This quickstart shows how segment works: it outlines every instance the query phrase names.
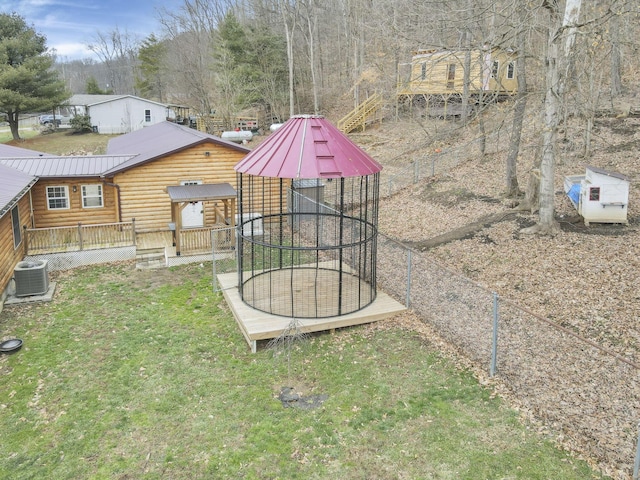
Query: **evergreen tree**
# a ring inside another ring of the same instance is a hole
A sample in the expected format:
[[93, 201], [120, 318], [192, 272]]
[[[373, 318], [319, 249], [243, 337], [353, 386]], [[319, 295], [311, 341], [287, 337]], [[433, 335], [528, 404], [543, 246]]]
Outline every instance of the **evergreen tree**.
[[225, 120], [229, 120], [241, 110], [249, 106], [262, 105], [267, 113], [275, 113], [280, 110], [286, 96], [287, 77], [286, 46], [283, 38], [273, 33], [265, 25], [244, 26], [232, 12], [228, 12], [219, 26], [218, 39], [215, 50], [216, 68], [216, 85], [220, 94], [218, 108]]
[[87, 78], [86, 85], [86, 93], [89, 94], [103, 95], [107, 94], [111, 94], [114, 92], [110, 89], [108, 90], [104, 90], [100, 88], [98, 83], [94, 76]]
[[19, 114], [26, 112], [50, 110], [67, 100], [72, 95], [66, 89], [63, 81], [59, 79], [58, 74], [52, 67], [55, 59], [48, 52], [46, 45], [46, 38], [27, 25], [24, 19], [16, 13], [10, 14], [0, 13], [0, 111], [6, 113], [14, 141], [19, 139]]
[[143, 41], [138, 52], [138, 58], [140, 62], [139, 71], [140, 75], [136, 76], [136, 88], [142, 96], [148, 98], [164, 102], [166, 94], [165, 83], [162, 70], [162, 64], [166, 51], [166, 45], [157, 39], [153, 33]]
[[214, 50], [215, 66], [215, 81], [219, 94], [217, 101], [217, 110], [222, 117], [227, 128], [234, 128], [232, 117], [249, 104], [245, 94], [250, 88], [246, 72], [246, 48], [247, 44], [245, 30], [232, 12], [228, 12], [220, 24], [218, 34], [219, 39]]

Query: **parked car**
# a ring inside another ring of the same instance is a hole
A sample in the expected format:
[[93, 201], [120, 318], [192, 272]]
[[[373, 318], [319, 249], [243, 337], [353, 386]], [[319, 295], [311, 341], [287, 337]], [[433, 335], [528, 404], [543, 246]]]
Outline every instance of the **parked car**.
[[53, 115], [50, 114], [46, 115], [39, 115], [39, 123], [42, 125], [53, 125], [55, 121], [55, 126], [59, 126], [62, 124], [69, 124], [71, 117], [62, 115]]

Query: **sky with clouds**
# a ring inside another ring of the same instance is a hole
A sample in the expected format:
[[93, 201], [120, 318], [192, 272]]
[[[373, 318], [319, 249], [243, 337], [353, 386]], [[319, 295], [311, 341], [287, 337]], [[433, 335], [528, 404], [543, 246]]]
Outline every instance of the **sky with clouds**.
[[55, 49], [60, 61], [87, 58], [96, 58], [92, 52], [87, 48], [87, 44], [94, 43], [98, 32], [105, 34], [118, 28], [120, 32], [126, 32], [137, 36], [141, 39], [152, 33], [160, 34], [161, 30], [158, 20], [158, 9], [163, 7], [170, 11], [178, 10], [182, 0], [4, 0], [0, 0], [0, 13], [17, 13], [24, 18], [29, 25], [34, 27], [37, 32], [46, 36], [48, 47]]

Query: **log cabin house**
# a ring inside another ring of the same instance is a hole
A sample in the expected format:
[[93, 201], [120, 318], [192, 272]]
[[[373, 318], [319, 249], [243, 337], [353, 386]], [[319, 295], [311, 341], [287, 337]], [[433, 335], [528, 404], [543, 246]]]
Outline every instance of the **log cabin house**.
[[[414, 53], [410, 64], [405, 64], [404, 78], [398, 80], [397, 95], [400, 102], [407, 101], [412, 105], [424, 105], [427, 114], [440, 116], [459, 115], [462, 98], [465, 92], [465, 82], [468, 86], [469, 104], [474, 105], [498, 100], [517, 93], [516, 55], [514, 51], [495, 47], [490, 49], [454, 50], [419, 50]], [[465, 64], [469, 65], [469, 73], [465, 75]], [[404, 69], [399, 68], [399, 73]]]
[[[59, 251], [50, 247], [65, 236], [63, 251], [74, 251], [70, 244], [78, 241], [76, 231], [94, 226], [94, 236], [101, 238], [100, 244], [126, 242], [135, 244], [135, 234], [157, 232], [173, 236], [179, 254], [181, 233], [198, 231], [201, 238], [210, 240], [211, 227], [233, 226], [235, 221], [236, 174], [234, 167], [250, 150], [244, 146], [171, 122], [163, 122], [113, 139], [109, 142], [106, 155], [78, 156], [53, 156], [22, 149], [15, 150], [0, 148], [0, 165], [18, 179], [34, 178], [20, 205], [20, 224], [25, 227], [21, 249], [13, 258], [12, 222], [3, 223], [1, 253], [0, 289], [4, 289], [11, 276], [11, 270], [23, 255]], [[169, 187], [178, 188], [178, 195], [170, 196]], [[105, 231], [118, 238], [105, 241]]]

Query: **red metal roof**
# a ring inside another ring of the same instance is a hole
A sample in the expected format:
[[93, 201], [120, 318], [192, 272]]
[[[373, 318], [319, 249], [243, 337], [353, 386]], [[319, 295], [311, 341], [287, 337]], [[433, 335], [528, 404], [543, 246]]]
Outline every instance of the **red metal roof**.
[[364, 176], [379, 172], [383, 167], [322, 116], [299, 115], [292, 117], [281, 127], [253, 150], [241, 161], [236, 165], [235, 170], [241, 173], [264, 177], [309, 179], [316, 178], [332, 178]]

